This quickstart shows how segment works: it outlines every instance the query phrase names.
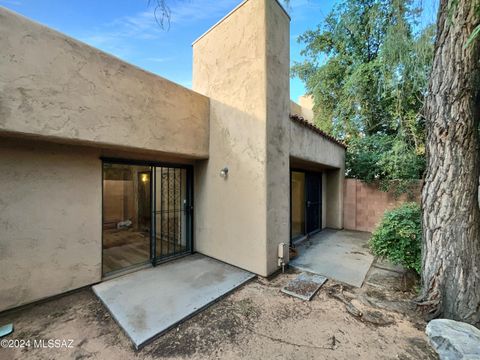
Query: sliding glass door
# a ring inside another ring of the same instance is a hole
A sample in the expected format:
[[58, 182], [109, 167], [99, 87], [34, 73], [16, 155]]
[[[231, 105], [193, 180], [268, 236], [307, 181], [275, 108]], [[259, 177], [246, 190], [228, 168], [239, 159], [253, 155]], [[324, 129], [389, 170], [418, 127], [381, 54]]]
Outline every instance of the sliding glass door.
[[321, 210], [322, 206], [321, 190], [322, 182], [322, 174], [317, 172], [299, 171], [291, 171], [291, 239], [298, 239], [308, 234], [312, 234], [321, 230], [322, 224], [322, 214]]
[[102, 250], [103, 260], [103, 274], [109, 273], [148, 262], [150, 258], [151, 207], [150, 181], [151, 175], [151, 167], [144, 166], [104, 163], [103, 170], [103, 246]]
[[155, 264], [166, 259], [191, 252], [192, 234], [192, 168], [185, 166], [162, 166], [154, 164], [130, 163], [118, 160], [105, 160], [103, 164], [103, 243], [102, 247], [103, 273], [107, 275], [151, 262]]
[[305, 172], [300, 172], [292, 171], [291, 174], [291, 237], [296, 238], [300, 237], [305, 234]]

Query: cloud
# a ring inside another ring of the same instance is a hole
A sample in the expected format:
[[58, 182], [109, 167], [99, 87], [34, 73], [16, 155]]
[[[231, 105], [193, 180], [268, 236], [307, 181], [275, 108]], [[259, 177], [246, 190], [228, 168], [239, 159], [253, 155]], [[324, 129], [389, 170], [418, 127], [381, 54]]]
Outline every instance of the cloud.
[[161, 28], [154, 15], [154, 7], [152, 6], [145, 10], [132, 15], [128, 15], [120, 17], [109, 22], [98, 26], [87, 33], [82, 34], [77, 38], [93, 46], [123, 58], [128, 57], [134, 52], [135, 42], [140, 41], [158, 40], [171, 41], [173, 32], [186, 27], [195, 29], [196, 25], [201, 22], [210, 22], [212, 25], [236, 6], [239, 0], [169, 0], [171, 13], [170, 22], [170, 31]]
[[173, 60], [176, 58], [172, 57], [147, 57], [149, 58], [145, 58], [145, 61], [160, 63], [168, 62]]
[[[85, 36], [84, 38], [95, 42], [99, 41], [104, 42], [122, 38], [144, 40], [157, 39], [168, 35], [168, 29], [162, 29], [155, 18], [154, 11], [154, 7], [152, 5], [146, 10], [130, 16], [123, 16], [100, 26], [91, 36]], [[170, 6], [171, 13], [170, 20], [170, 25], [180, 26], [185, 25], [194, 27], [196, 23], [210, 19], [214, 22], [218, 20], [236, 5], [237, 0], [170, 0], [172, 4]]]

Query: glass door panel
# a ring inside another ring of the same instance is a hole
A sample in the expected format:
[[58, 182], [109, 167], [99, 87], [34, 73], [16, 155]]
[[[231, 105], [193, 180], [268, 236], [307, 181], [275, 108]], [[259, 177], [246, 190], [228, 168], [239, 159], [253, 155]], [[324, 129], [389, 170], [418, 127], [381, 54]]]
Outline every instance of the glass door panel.
[[305, 234], [305, 173], [301, 172], [297, 172], [291, 171], [291, 224], [292, 238], [295, 238]]
[[151, 208], [151, 168], [147, 166], [127, 165], [121, 164], [103, 163], [103, 223], [102, 227], [103, 235], [102, 249], [103, 261], [103, 275], [136, 265], [148, 262], [150, 254]]

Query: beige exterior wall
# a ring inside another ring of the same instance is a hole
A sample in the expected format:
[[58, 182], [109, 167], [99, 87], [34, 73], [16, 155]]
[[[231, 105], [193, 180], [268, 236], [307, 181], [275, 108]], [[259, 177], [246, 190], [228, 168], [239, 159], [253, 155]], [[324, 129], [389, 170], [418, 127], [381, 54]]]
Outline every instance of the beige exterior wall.
[[[210, 157], [208, 161], [198, 162], [196, 167], [195, 238], [195, 249], [202, 253], [262, 275], [266, 275], [266, 173], [265, 168], [266, 140], [265, 31], [265, 3], [260, 0], [250, 0], [238, 8], [193, 45], [193, 89], [210, 97]], [[220, 170], [227, 165], [229, 169], [228, 179], [220, 178]]]
[[27, 134], [64, 142], [92, 143], [107, 146], [156, 151], [195, 158], [208, 158], [208, 138], [209, 102], [207, 98], [172, 82], [147, 72], [48, 28], [35, 23], [0, 7], [0, 128], [0, 132]]
[[[277, 271], [277, 247], [280, 242], [289, 242], [289, 171], [293, 157], [314, 165], [323, 171], [323, 226], [339, 228], [342, 224], [344, 149], [289, 119], [289, 18], [276, 0], [247, 0], [196, 42], [193, 46], [193, 86], [201, 95], [137, 68], [70, 38], [0, 8], [0, 177], [0, 225], [3, 229], [0, 245], [0, 311], [96, 282], [101, 280], [102, 170], [100, 156], [194, 164], [195, 174], [194, 244], [197, 251], [264, 276]], [[219, 175], [224, 165], [230, 169], [226, 180]]]
[[278, 244], [283, 243], [289, 243], [290, 239], [289, 233], [290, 227], [290, 201], [289, 197], [290, 185], [289, 175], [290, 129], [289, 107], [290, 103], [290, 89], [289, 85], [290, 79], [290, 19], [281, 6], [274, 0], [266, 0], [266, 43], [267, 47], [266, 68], [267, 110], [267, 156], [266, 160], [267, 190], [267, 273], [271, 274], [278, 269]]
[[0, 311], [97, 282], [101, 280], [101, 163], [98, 151], [93, 149], [1, 138], [0, 143], [0, 230]]
[[[275, 0], [250, 0], [243, 3], [196, 42], [193, 46], [194, 55], [193, 88], [211, 98], [210, 149], [210, 159], [197, 166], [196, 229], [196, 250], [203, 253], [265, 276], [277, 270], [277, 243], [288, 241], [289, 204], [288, 199], [288, 147], [289, 129], [288, 125], [289, 73], [289, 17]], [[229, 167], [229, 176], [225, 180], [219, 176], [220, 169], [225, 166]]]
[[298, 104], [302, 107], [309, 110], [313, 111], [314, 105], [314, 99], [312, 95], [303, 95], [298, 97]]
[[290, 113], [293, 114], [298, 115], [302, 117], [306, 120], [312, 123], [314, 122], [314, 114], [312, 109], [301, 105], [293, 101], [290, 101]]
[[343, 228], [343, 207], [344, 185], [345, 161], [345, 148], [321, 136], [310, 129], [294, 121], [291, 121], [290, 142], [290, 155], [297, 167], [320, 171], [324, 173], [322, 196], [323, 205], [322, 212], [322, 223], [325, 227], [337, 229]]
[[290, 140], [290, 156], [307, 161], [324, 165], [336, 168], [344, 168], [345, 164], [345, 148], [323, 137], [304, 126], [293, 121], [291, 121]]
[[334, 229], [343, 229], [343, 208], [344, 186], [344, 168], [339, 169], [334, 169], [325, 171], [326, 179], [326, 227]]

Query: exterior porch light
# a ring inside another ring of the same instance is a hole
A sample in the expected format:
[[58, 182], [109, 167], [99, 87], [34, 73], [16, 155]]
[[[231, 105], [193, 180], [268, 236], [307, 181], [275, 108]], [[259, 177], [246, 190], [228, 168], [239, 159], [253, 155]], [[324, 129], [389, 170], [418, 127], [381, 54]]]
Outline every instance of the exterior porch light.
[[228, 177], [228, 173], [229, 171], [228, 167], [225, 166], [222, 170], [221, 168], [220, 175], [221, 177], [226, 178]]

